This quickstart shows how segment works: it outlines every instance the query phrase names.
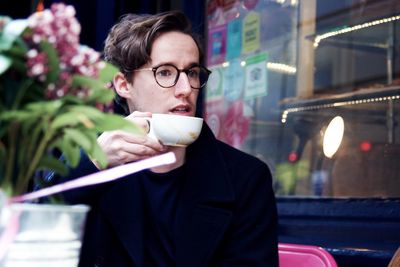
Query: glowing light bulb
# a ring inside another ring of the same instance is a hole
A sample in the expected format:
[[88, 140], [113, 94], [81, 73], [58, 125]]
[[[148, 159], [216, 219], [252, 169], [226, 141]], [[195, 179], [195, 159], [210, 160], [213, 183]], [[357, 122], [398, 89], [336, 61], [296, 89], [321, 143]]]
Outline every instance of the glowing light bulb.
[[335, 116], [330, 122], [324, 134], [323, 141], [323, 152], [326, 157], [331, 158], [332, 158], [339, 148], [343, 138], [344, 130], [344, 121], [342, 117], [340, 116]]

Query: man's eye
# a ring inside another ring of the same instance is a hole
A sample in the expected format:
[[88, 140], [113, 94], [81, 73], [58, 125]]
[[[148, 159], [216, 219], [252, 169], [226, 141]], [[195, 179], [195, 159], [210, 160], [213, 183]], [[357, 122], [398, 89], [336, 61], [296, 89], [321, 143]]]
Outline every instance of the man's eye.
[[167, 69], [162, 69], [164, 70], [158, 70], [157, 72], [157, 76], [166, 77], [171, 76], [172, 74], [172, 72], [171, 71]]
[[188, 76], [192, 78], [198, 78], [199, 76], [199, 70], [195, 69], [190, 69], [188, 72]]

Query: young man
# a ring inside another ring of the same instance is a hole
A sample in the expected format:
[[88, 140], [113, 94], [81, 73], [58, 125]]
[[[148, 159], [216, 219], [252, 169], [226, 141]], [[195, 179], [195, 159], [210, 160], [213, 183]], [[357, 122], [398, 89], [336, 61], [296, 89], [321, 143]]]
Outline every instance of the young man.
[[[170, 151], [174, 152], [177, 159], [176, 163], [144, 171], [107, 184], [75, 190], [65, 193], [66, 200], [71, 203], [85, 203], [91, 206], [83, 243], [80, 266], [114, 266], [119, 267], [136, 266], [140, 267], [165, 266], [191, 267], [210, 266], [278, 266], [277, 239], [277, 213], [270, 171], [264, 163], [217, 140], [205, 123], [199, 138], [187, 147], [168, 147], [147, 136], [137, 136], [121, 131], [103, 133], [97, 140], [108, 156], [110, 167], [142, 159]], [[195, 116], [197, 97], [203, 90], [208, 78], [209, 72], [202, 64], [203, 53], [199, 42], [192, 33], [188, 19], [181, 12], [169, 12], [156, 15], [126, 16], [111, 29], [105, 45], [105, 58], [120, 68], [120, 73], [115, 76], [113, 83], [118, 96], [117, 101], [129, 119], [148, 130], [147, 119], [154, 113], [167, 113], [188, 116]], [[60, 178], [59, 181], [81, 176], [99, 170], [88, 157], [83, 157], [79, 166], [70, 173], [69, 177]]]

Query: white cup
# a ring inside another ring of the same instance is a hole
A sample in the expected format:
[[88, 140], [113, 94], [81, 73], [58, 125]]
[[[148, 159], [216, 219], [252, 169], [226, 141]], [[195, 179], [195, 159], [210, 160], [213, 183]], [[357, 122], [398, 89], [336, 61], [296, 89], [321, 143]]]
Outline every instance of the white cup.
[[200, 134], [203, 123], [203, 119], [196, 117], [184, 116], [169, 114], [159, 114], [155, 113], [157, 114], [153, 114], [151, 119], [149, 119], [150, 127], [149, 136], [158, 140], [163, 144], [169, 146], [178, 146], [185, 147], [189, 145], [195, 141]]

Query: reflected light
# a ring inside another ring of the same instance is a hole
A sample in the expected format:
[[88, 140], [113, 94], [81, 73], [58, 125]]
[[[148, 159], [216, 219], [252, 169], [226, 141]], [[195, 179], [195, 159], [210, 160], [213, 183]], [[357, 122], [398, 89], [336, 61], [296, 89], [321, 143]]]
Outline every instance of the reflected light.
[[294, 151], [293, 151], [289, 153], [288, 157], [288, 161], [293, 163], [297, 161], [298, 160], [298, 156], [296, 152]]
[[340, 101], [332, 103], [328, 103], [316, 105], [310, 105], [299, 107], [288, 108], [283, 111], [281, 121], [284, 124], [287, 120], [288, 115], [291, 113], [307, 111], [315, 110], [324, 109], [342, 106], [355, 105], [384, 101], [393, 100], [398, 100], [400, 99], [400, 95], [395, 95], [391, 96], [379, 97], [363, 99], [346, 101]]
[[222, 67], [226, 68], [229, 67], [230, 63], [227, 61], [222, 63]]
[[332, 158], [339, 148], [343, 138], [344, 130], [344, 121], [342, 117], [340, 116], [335, 116], [330, 122], [324, 134], [323, 141], [323, 152], [326, 157], [331, 158]]
[[371, 150], [372, 146], [370, 141], [364, 141], [360, 143], [360, 148], [362, 152], [369, 152]]
[[296, 67], [285, 64], [280, 63], [268, 62], [267, 64], [267, 68], [276, 72], [291, 74], [296, 74], [297, 70]]
[[393, 21], [400, 20], [400, 15], [396, 15], [394, 16], [367, 22], [349, 27], [346, 27], [342, 29], [329, 32], [319, 35], [317, 35], [314, 41], [314, 47], [316, 48], [323, 39], [329, 38], [334, 36], [343, 34], [355, 31], [373, 26], [380, 25], [378, 24], [388, 23]]

